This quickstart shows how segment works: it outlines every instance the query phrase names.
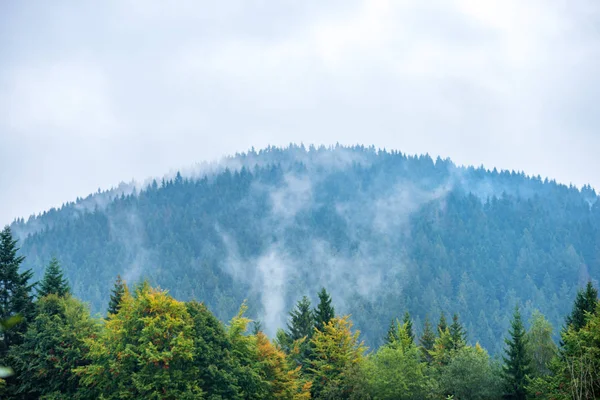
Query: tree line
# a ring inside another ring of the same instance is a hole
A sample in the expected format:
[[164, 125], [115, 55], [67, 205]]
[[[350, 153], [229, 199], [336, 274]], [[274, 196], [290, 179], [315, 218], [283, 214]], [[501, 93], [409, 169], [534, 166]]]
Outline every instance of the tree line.
[[3, 322], [0, 344], [0, 365], [4, 365], [0, 382], [0, 396], [7, 399], [425, 399], [591, 399], [600, 397], [600, 305], [597, 291], [590, 282], [577, 295], [571, 312], [566, 317], [557, 346], [552, 339], [552, 326], [541, 313], [535, 312], [527, 330], [518, 307], [514, 310], [510, 329], [506, 334], [503, 359], [493, 359], [479, 343], [471, 344], [457, 313], [449, 324], [443, 312], [435, 326], [426, 318], [420, 335], [416, 334], [409, 312], [391, 322], [382, 346], [371, 351], [366, 348], [348, 315], [337, 315], [330, 295], [325, 288], [318, 293], [318, 304], [313, 308], [307, 296], [303, 297], [289, 313], [287, 326], [280, 329], [272, 340], [263, 333], [259, 322], [245, 317], [246, 305], [225, 325], [204, 304], [196, 301], [179, 302], [164, 291], [143, 281], [130, 288], [119, 276], [112, 287], [106, 318], [92, 317], [87, 306], [73, 296], [58, 261], [52, 258], [40, 283], [31, 283], [31, 271], [21, 271], [23, 256], [18, 255], [17, 242], [7, 226], [0, 234], [0, 318]]

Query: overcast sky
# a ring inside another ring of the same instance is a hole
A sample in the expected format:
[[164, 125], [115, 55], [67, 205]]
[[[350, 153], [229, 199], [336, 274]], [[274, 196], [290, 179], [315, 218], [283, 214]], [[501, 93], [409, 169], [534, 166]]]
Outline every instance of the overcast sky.
[[0, 224], [5, 223], [134, 178], [139, 180], [250, 148], [303, 142], [307, 144], [363, 144], [452, 158], [457, 163], [520, 170], [579, 185], [589, 183], [600, 189], [600, 0], [516, 0], [298, 1], [264, 0], [198, 1], [126, 0], [104, 1], [15, 1], [0, 2]]

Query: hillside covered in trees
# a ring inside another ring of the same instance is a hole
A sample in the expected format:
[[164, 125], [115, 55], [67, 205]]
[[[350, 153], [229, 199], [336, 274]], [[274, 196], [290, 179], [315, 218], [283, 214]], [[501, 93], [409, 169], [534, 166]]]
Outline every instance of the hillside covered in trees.
[[421, 335], [415, 334], [414, 322], [408, 312], [400, 319], [392, 320], [380, 347], [368, 350], [348, 315], [338, 315], [334, 300], [325, 288], [320, 289], [316, 306], [304, 295], [287, 314], [285, 327], [280, 327], [273, 341], [264, 333], [260, 323], [246, 318], [246, 304], [242, 304], [237, 314], [225, 325], [202, 303], [194, 300], [183, 303], [144, 280], [131, 288], [118, 276], [112, 288], [106, 317], [91, 317], [87, 306], [72, 295], [70, 286], [57, 259], [51, 259], [40, 282], [33, 282], [31, 272], [22, 268], [23, 258], [8, 226], [0, 234], [0, 396], [4, 399], [163, 399], [256, 399], [299, 400], [303, 399], [454, 400], [596, 399], [600, 394], [600, 303], [597, 289], [589, 282], [578, 292], [570, 313], [566, 315], [558, 346], [552, 341], [553, 326], [537, 310], [526, 324], [517, 305], [513, 311], [509, 330], [505, 333], [503, 358], [494, 360], [479, 343], [471, 346], [458, 314], [454, 313], [450, 322], [442, 312], [436, 326], [426, 319]]
[[339, 315], [349, 314], [368, 347], [375, 348], [383, 343], [390, 321], [408, 312], [414, 320], [415, 333], [421, 335], [425, 320], [436, 321], [441, 312], [459, 314], [469, 344], [478, 342], [492, 354], [500, 354], [516, 303], [527, 321], [537, 308], [556, 327], [561, 327], [579, 288], [600, 278], [600, 208], [595, 191], [589, 186], [580, 189], [520, 173], [457, 166], [450, 161], [362, 147], [307, 148], [293, 145], [287, 148], [273, 148], [236, 155], [217, 165], [191, 169], [137, 188], [127, 186], [95, 194], [26, 220], [18, 219], [10, 226], [20, 241], [24, 269], [32, 269], [35, 279], [41, 279], [44, 268], [55, 256], [60, 262], [75, 295], [90, 304], [93, 313], [105, 313], [112, 283], [119, 273], [130, 285], [147, 278], [152, 286], [167, 288], [176, 299], [202, 301], [222, 321], [229, 321], [246, 299], [248, 316], [261, 322], [262, 329], [272, 338], [286, 323], [286, 314], [305, 294], [315, 304], [318, 291], [325, 286], [335, 300]]

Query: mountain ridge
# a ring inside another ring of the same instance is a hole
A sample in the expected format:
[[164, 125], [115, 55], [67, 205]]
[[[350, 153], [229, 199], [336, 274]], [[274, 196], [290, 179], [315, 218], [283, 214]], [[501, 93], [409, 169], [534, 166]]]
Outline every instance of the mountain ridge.
[[437, 311], [459, 312], [470, 334], [470, 340], [497, 344], [507, 325], [512, 303], [523, 302], [528, 316], [536, 303], [555, 325], [567, 309], [578, 285], [586, 278], [598, 279], [600, 212], [595, 191], [588, 184], [580, 189], [520, 173], [457, 166], [448, 159], [414, 156], [365, 146], [318, 148], [293, 145], [283, 149], [275, 147], [236, 155], [223, 167], [203, 176], [181, 173], [127, 193], [112, 192], [104, 203], [80, 201], [12, 225], [21, 238], [27, 265], [39, 276], [51, 253], [56, 252], [77, 295], [90, 302], [94, 311], [103, 311], [107, 298], [106, 288], [119, 272], [129, 281], [146, 277], [184, 299], [204, 299], [220, 318], [227, 321], [244, 299], [248, 299], [251, 314], [261, 319], [271, 335], [285, 323], [285, 312], [302, 294], [314, 294], [320, 286], [326, 286], [341, 310], [355, 309], [353, 317], [369, 343], [377, 344], [384, 333], [370, 328], [372, 319], [383, 321], [409, 310], [415, 317], [418, 330], [426, 316], [435, 320]]

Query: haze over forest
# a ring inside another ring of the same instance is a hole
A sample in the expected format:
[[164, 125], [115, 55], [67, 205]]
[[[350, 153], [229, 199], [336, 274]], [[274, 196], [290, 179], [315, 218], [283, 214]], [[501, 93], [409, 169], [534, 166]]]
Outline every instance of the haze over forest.
[[286, 324], [287, 312], [303, 295], [316, 294], [322, 286], [330, 291], [340, 312], [350, 314], [369, 345], [379, 345], [385, 336], [386, 322], [408, 310], [420, 328], [425, 318], [436, 319], [440, 312], [458, 312], [472, 340], [499, 354], [514, 304], [522, 304], [525, 318], [539, 308], [556, 327], [568, 311], [578, 288], [591, 279], [597, 283], [599, 270], [600, 208], [595, 190], [588, 185], [580, 189], [520, 173], [457, 166], [448, 159], [433, 159], [427, 155], [413, 156], [363, 146], [320, 148], [293, 145], [238, 154], [200, 173], [195, 169], [136, 187], [125, 185], [113, 190], [97, 193], [36, 217], [15, 222], [12, 229], [20, 238], [25, 268], [32, 268], [39, 278], [52, 255], [59, 258], [75, 294], [91, 304], [93, 313], [105, 310], [111, 283], [118, 274], [131, 284], [143, 278], [170, 291], [176, 298], [203, 300], [224, 322], [233, 316], [244, 299], [248, 300], [250, 317], [260, 320], [267, 334], [273, 335]]

